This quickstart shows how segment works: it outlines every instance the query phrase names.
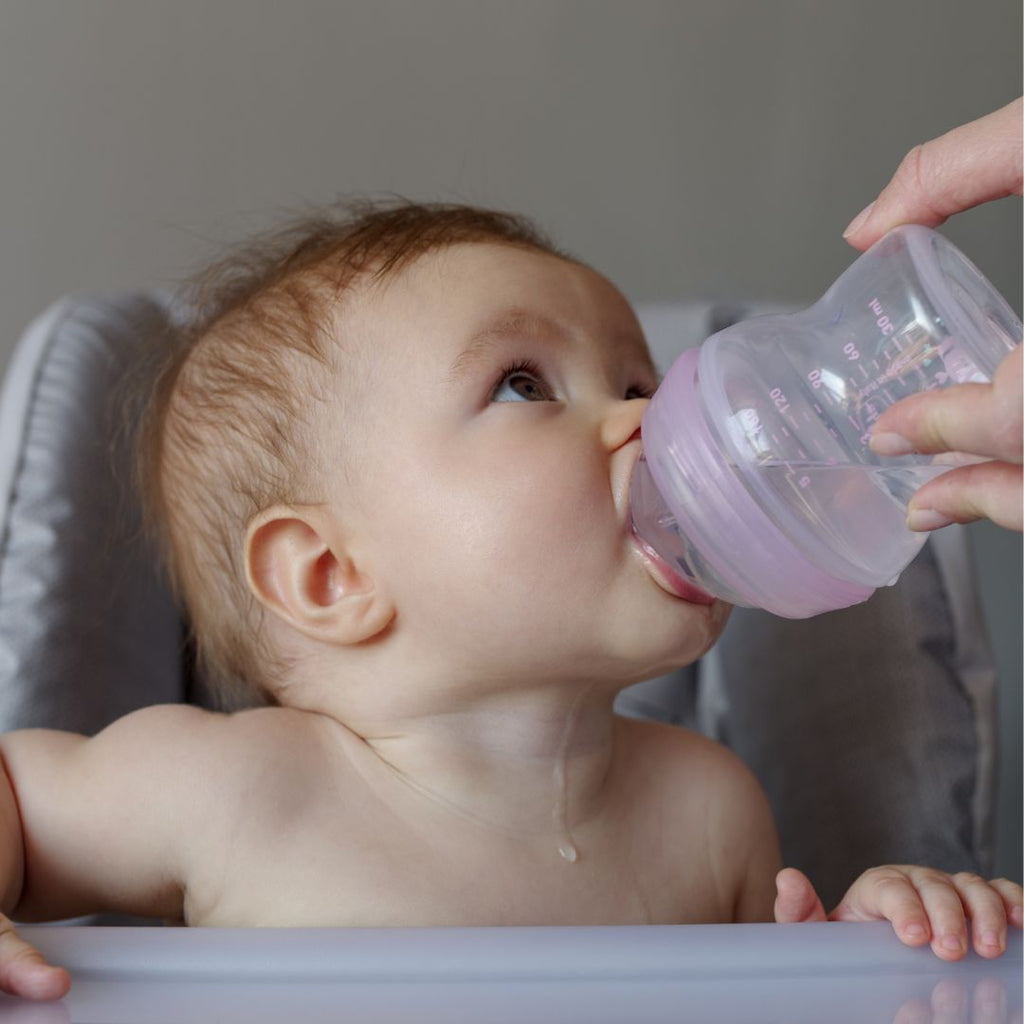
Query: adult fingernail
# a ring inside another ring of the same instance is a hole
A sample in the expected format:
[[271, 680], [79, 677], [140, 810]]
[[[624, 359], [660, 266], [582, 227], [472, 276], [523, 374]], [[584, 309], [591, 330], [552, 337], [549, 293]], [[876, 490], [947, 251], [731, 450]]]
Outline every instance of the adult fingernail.
[[874, 209], [875, 202], [872, 202], [861, 211], [850, 223], [843, 233], [843, 238], [847, 238], [851, 236], [861, 229], [868, 221]]
[[901, 435], [889, 432], [877, 432], [870, 437], [869, 446], [872, 451], [883, 456], [900, 456], [912, 453], [914, 449], [913, 444]]
[[935, 530], [952, 524], [955, 520], [933, 509], [921, 508], [909, 508], [906, 523], [909, 529], [919, 532]]

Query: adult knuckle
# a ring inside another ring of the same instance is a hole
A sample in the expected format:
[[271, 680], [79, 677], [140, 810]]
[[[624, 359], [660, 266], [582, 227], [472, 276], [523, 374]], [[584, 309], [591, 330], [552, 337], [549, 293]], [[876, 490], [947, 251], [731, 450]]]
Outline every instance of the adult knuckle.
[[906, 153], [898, 165], [893, 177], [908, 185], [919, 185], [921, 180], [921, 168], [924, 143], [918, 143]]
[[996, 454], [1002, 457], [1019, 463], [1024, 449], [1024, 421], [1020, 413], [1006, 408], [1006, 404], [996, 401], [993, 414], [989, 419], [988, 427]]
[[942, 206], [934, 171], [930, 157], [930, 144], [926, 142], [915, 145], [904, 157], [896, 169], [894, 179], [901, 188], [914, 195], [915, 201], [930, 213], [943, 218], [946, 214]]

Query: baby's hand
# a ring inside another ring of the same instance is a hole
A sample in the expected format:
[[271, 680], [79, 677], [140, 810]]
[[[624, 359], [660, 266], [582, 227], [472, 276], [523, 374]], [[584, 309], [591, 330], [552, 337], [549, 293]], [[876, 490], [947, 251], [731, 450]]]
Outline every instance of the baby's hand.
[[967, 922], [969, 918], [974, 948], [981, 957], [994, 958], [1005, 952], [1007, 922], [1019, 928], [1024, 922], [1022, 887], [1003, 878], [989, 882], [971, 873], [950, 874], [921, 866], [890, 865], [869, 869], [855, 881], [838, 905], [827, 917], [810, 881], [798, 869], [786, 868], [777, 875], [776, 922], [890, 920], [898, 937], [907, 945], [920, 946], [930, 941], [934, 954], [945, 960], [957, 960], [965, 956], [968, 948]]
[[0, 914], [0, 991], [27, 999], [43, 1001], [61, 999], [71, 987], [71, 977], [65, 969], [49, 965], [40, 953], [18, 936], [11, 921]]

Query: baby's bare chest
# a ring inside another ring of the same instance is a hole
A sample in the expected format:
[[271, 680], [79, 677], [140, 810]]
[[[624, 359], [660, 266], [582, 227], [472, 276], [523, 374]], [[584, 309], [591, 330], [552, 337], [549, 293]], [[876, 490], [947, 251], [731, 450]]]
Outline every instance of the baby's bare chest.
[[642, 821], [620, 830], [600, 821], [578, 829], [573, 837], [578, 854], [574, 863], [563, 857], [564, 837], [556, 833], [529, 832], [468, 820], [443, 809], [428, 808], [424, 814], [398, 813], [371, 800], [306, 800], [291, 813], [251, 809], [243, 823], [232, 826], [229, 842], [213, 844], [188, 884], [187, 915], [189, 924], [219, 926], [304, 926], [329, 927], [637, 924], [721, 921], [727, 919], [699, 848], [665, 849], [664, 837], [653, 831], [645, 837]]

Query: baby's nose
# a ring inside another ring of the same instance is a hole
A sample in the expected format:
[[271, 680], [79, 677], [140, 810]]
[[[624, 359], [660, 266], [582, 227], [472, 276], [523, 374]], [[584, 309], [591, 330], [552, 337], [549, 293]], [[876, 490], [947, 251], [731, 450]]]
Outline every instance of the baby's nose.
[[616, 402], [606, 416], [602, 424], [602, 440], [608, 451], [613, 451], [635, 439], [639, 439], [642, 417], [649, 403], [649, 399], [632, 399], [624, 401]]

